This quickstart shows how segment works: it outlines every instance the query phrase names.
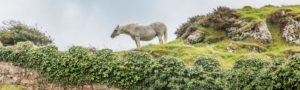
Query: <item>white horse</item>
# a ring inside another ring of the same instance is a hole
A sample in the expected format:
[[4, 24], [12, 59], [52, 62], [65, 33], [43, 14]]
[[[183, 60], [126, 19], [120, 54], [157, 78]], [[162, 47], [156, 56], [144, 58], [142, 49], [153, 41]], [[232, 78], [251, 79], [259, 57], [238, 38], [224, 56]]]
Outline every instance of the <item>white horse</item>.
[[[149, 41], [156, 37], [158, 37], [160, 45], [167, 41], [167, 29], [166, 25], [160, 22], [156, 22], [146, 26], [144, 26], [136, 24], [129, 24], [124, 26], [120, 26], [118, 25], [115, 29], [113, 33], [111, 34], [111, 38], [113, 38], [121, 34], [127, 34], [127, 35], [131, 36], [132, 39], [135, 40], [138, 49], [139, 47], [140, 49], [140, 41]], [[164, 40], [163, 41], [162, 36], [164, 36]]]

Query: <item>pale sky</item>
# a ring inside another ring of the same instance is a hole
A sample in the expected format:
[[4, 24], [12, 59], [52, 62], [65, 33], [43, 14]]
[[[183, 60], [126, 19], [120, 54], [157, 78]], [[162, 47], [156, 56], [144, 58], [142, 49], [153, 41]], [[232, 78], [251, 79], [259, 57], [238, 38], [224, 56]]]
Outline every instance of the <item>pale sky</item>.
[[[45, 32], [54, 39], [54, 44], [58, 46], [60, 50], [65, 50], [74, 45], [78, 45], [87, 47], [92, 46], [98, 49], [108, 48], [116, 51], [132, 49], [136, 47], [134, 42], [128, 35], [121, 35], [113, 39], [110, 38], [110, 34], [117, 25], [123, 25], [131, 23], [137, 23], [143, 25], [147, 25], [153, 22], [162, 22], [166, 24], [168, 28], [169, 41], [175, 40], [176, 36], [174, 33], [181, 24], [187, 21], [188, 18], [195, 15], [204, 15], [210, 12], [219, 6], [226, 6], [232, 8], [241, 8], [246, 5], [257, 8], [268, 4], [277, 5], [293, 5], [300, 4], [300, 0], [0, 0], [0, 21], [11, 19], [18, 20], [26, 24], [33, 26], [37, 26], [41, 31]], [[154, 44], [158, 44], [157, 37], [155, 39], [149, 42], [142, 42], [142, 45], [146, 45], [150, 43]]]

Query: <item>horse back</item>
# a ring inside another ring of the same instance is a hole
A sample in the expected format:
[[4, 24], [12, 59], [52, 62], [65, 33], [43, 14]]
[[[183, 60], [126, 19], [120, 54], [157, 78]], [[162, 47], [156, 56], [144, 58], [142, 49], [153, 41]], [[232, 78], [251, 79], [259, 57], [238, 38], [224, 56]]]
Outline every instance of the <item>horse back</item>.
[[163, 35], [163, 34], [166, 29], [166, 25], [164, 23], [160, 22], [157, 22], [150, 24], [150, 28], [151, 26], [155, 31], [157, 34]]

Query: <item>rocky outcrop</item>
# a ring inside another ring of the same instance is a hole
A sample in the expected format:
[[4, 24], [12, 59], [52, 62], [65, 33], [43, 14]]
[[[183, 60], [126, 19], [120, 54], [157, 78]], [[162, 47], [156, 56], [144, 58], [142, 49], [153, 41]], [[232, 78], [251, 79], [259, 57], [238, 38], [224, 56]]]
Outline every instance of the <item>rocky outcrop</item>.
[[195, 31], [197, 32], [194, 32], [190, 35], [189, 35], [187, 39], [190, 44], [193, 44], [202, 42], [204, 40], [205, 36], [204, 32], [200, 31]]
[[241, 21], [239, 25], [243, 27], [231, 27], [226, 29], [226, 30], [228, 33], [228, 37], [232, 38], [234, 40], [243, 40], [248, 38], [252, 38], [256, 40], [260, 40], [264, 42], [272, 42], [272, 37], [270, 32], [266, 24], [267, 23], [262, 22], [255, 24], [249, 23], [245, 24], [245, 22]]
[[[177, 38], [181, 37], [183, 39], [188, 39], [189, 36], [191, 36], [188, 41], [192, 44], [197, 43], [199, 43], [196, 39], [195, 35], [191, 35], [194, 33], [192, 32], [198, 31], [199, 27], [209, 28], [210, 31], [210, 29], [214, 30], [218, 30], [226, 32], [227, 36], [228, 37], [234, 40], [240, 41], [241, 40], [249, 40], [263, 43], [267, 42], [268, 43], [274, 42], [273, 41], [271, 33], [268, 28], [266, 22], [259, 22], [248, 20], [241, 18], [240, 17], [240, 16], [235, 14], [235, 11], [225, 7], [219, 7], [219, 8], [215, 10], [211, 13], [205, 16], [196, 16], [191, 18], [188, 22], [184, 24], [176, 31], [177, 37]], [[300, 12], [294, 9], [278, 9], [278, 10], [267, 16], [266, 21], [271, 24], [275, 24], [280, 26], [280, 29], [281, 35], [288, 43], [296, 45], [300, 45], [300, 25], [298, 21], [300, 21]], [[213, 43], [210, 41], [215, 41], [217, 42], [221, 40], [212, 40], [206, 41], [207, 38], [200, 42], [209, 43]], [[207, 34], [207, 32], [205, 32], [206, 37], [212, 36], [210, 35], [212, 34]]]
[[[211, 28], [214, 30], [218, 30], [226, 32], [227, 36], [233, 39], [233, 40], [237, 40], [254, 39], [255, 41], [264, 42], [268, 42], [268, 43], [273, 41], [272, 38], [271, 34], [265, 22], [259, 22], [259, 23], [252, 21], [241, 19], [239, 15], [237, 15], [235, 10], [227, 8], [228, 7], [218, 7], [218, 8], [214, 10], [215, 11], [205, 16], [197, 16], [190, 18], [188, 22], [183, 24], [176, 32], [177, 36], [177, 38], [181, 37], [183, 39], [187, 39], [190, 35], [192, 36], [190, 38], [191, 43], [195, 42], [191, 40], [195, 38], [194, 35], [191, 35], [194, 32], [198, 30], [199, 27]], [[202, 42], [208, 43], [212, 43], [215, 41], [220, 41], [219, 38], [218, 39], [206, 42], [206, 39]], [[206, 34], [206, 36], [211, 36], [208, 34]], [[251, 9], [253, 8], [248, 8]]]
[[283, 38], [284, 36], [285, 40], [291, 44], [298, 45], [300, 45], [300, 26], [299, 22], [295, 20], [291, 17], [289, 17], [286, 26], [285, 25], [281, 32]]
[[11, 63], [4, 62], [0, 62], [0, 85], [10, 85], [15, 86], [26, 89], [27, 90], [121, 90], [117, 88], [109, 88], [105, 85], [97, 84], [84, 85], [78, 86], [62, 86], [53, 84], [48, 82], [49, 81], [34, 70], [21, 68], [19, 67], [13, 66], [13, 64]]
[[187, 39], [188, 36], [192, 33], [198, 29], [198, 27], [211, 27], [216, 30], [223, 30], [226, 28], [230, 27], [235, 21], [238, 17], [235, 12], [236, 11], [227, 7], [218, 7], [218, 8], [214, 10], [215, 11], [207, 15], [200, 15], [189, 18], [189, 20], [185, 23], [184, 23], [179, 27], [175, 33], [177, 36], [177, 38]]
[[274, 24], [278, 24], [280, 25], [281, 35], [288, 43], [296, 45], [300, 45], [300, 26], [298, 20], [299, 22], [299, 17], [297, 17], [300, 13], [296, 12], [291, 9], [281, 9], [283, 10], [278, 10], [268, 16], [267, 21], [270, 23]]
[[227, 28], [226, 29], [227, 32], [231, 32], [239, 29], [240, 28], [241, 28], [247, 25], [247, 22], [244, 20], [240, 20], [238, 21], [233, 25], [231, 27]]

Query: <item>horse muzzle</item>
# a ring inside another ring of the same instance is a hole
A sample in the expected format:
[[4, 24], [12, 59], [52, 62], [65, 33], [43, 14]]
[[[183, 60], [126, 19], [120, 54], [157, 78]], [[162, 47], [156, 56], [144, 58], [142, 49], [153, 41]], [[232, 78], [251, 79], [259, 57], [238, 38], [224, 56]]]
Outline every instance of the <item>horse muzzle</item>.
[[112, 38], [114, 38], [119, 35], [112, 34], [111, 37]]
[[111, 38], [115, 38], [115, 36], [113, 35], [111, 35]]

